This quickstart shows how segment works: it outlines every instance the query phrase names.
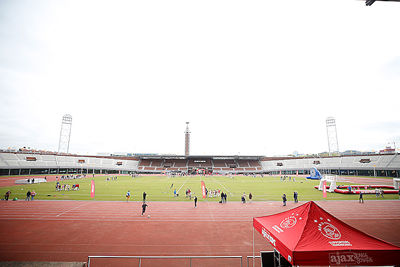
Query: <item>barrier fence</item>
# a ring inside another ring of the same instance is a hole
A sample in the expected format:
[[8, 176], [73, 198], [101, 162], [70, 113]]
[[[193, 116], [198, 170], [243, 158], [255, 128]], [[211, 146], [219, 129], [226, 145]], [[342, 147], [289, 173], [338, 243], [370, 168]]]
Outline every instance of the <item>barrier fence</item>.
[[[251, 260], [252, 258], [254, 262], [256, 259], [260, 259], [261, 261], [261, 256], [254, 256], [254, 258], [254, 260], [253, 258], [253, 257], [253, 256], [247, 256], [247, 267], [251, 266], [255, 266], [253, 264], [249, 265], [249, 260], [250, 258]], [[259, 266], [261, 265], [256, 265]]]
[[138, 265], [140, 267], [142, 266], [142, 259], [189, 259], [189, 266], [191, 267], [192, 265], [192, 259], [240, 259], [240, 267], [243, 267], [243, 261], [242, 263], [243, 257], [241, 256], [88, 256], [88, 267], [92, 266], [91, 265], [91, 259], [98, 259], [102, 258], [115, 259], [137, 259], [139, 260]]

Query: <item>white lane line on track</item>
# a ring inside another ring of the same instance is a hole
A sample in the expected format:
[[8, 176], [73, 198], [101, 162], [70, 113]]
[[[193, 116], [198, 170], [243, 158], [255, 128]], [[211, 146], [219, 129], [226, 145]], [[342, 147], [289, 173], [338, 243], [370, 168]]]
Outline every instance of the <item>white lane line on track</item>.
[[[29, 218], [13, 217], [1, 218], [0, 220], [3, 221], [17, 220], [20, 221], [26, 220], [27, 221], [36, 221], [34, 220], [43, 221], [90, 221], [113, 222], [253, 222], [253, 217], [238, 219], [232, 219], [228, 218], [220, 219], [203, 219], [199, 218], [187, 219], [158, 219], [153, 217], [149, 219], [138, 216], [136, 215], [137, 219], [129, 219], [125, 217], [121, 219], [116, 218], [114, 219], [94, 217], [93, 218], [87, 217], [86, 218], [80, 217], [47, 217]], [[356, 218], [358, 219], [350, 218], [339, 218], [339, 219], [350, 222], [356, 220], [354, 221], [366, 220], [371, 221], [372, 218]], [[400, 220], [397, 216], [392, 218], [376, 219], [374, 218], [375, 221], [380, 221], [391, 220], [398, 221]]]
[[137, 219], [124, 219], [120, 220], [116, 219], [92, 218], [94, 219], [87, 218], [89, 219], [84, 219], [79, 217], [75, 218], [56, 218], [52, 217], [44, 218], [9, 218], [1, 219], [5, 221], [8, 220], [15, 220], [24, 221], [22, 220], [30, 221], [34, 220], [43, 221], [88, 221], [111, 222], [252, 222], [253, 220], [252, 218], [240, 220], [218, 220], [196, 219], [189, 220], [185, 219], [170, 220], [160, 219], [156, 219], [152, 217], [151, 219], [143, 218], [142, 220], [139, 215]]
[[56, 217], [62, 216], [61, 215], [71, 211], [77, 209], [90, 203], [89, 201], [88, 203], [84, 203], [80, 205], [70, 209], [61, 213], [60, 212], [57, 216], [56, 214]]
[[[188, 246], [197, 247], [205, 247], [203, 246], [210, 247], [237, 247], [240, 245], [236, 244], [231, 244], [233, 245], [225, 244], [154, 244], [156, 245], [150, 244], [136, 244], [128, 243], [110, 244], [108, 243], [103, 245], [99, 244], [96, 244], [96, 246], [113, 247], [120, 247], [121, 245], [125, 246], [138, 247], [171, 247], [169, 246], [178, 247], [184, 247]], [[59, 246], [93, 246], [93, 244], [89, 243], [78, 243], [80, 244], [72, 243], [64, 243], [54, 244], [54, 243], [50, 245]], [[20, 246], [18, 245], [26, 246], [26, 243], [9, 242], [5, 242], [5, 243], [0, 242], [0, 245], [9, 246], [9, 245], [13, 245]], [[43, 243], [39, 243], [31, 242], [28, 244], [33, 245], [40, 245]], [[243, 245], [241, 246], [245, 246], [247, 245]], [[262, 244], [264, 243], [259, 243]]]

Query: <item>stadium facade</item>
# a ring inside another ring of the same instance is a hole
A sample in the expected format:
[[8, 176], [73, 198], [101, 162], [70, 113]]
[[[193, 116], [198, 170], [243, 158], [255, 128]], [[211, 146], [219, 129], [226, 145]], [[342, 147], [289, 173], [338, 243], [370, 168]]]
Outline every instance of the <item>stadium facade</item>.
[[169, 172], [191, 174], [199, 173], [206, 174], [245, 174], [304, 175], [309, 174], [310, 167], [316, 167], [323, 173], [346, 175], [389, 177], [400, 177], [400, 154], [394, 154], [356, 155], [328, 157], [274, 157], [252, 156], [220, 156], [216, 155], [202, 156], [192, 155], [188, 156], [170, 155], [146, 155], [129, 157], [115, 156], [88, 156], [41, 153], [29, 153], [23, 152], [0, 152], [0, 175], [18, 175], [75, 174], [79, 173], [86, 174], [129, 174], [133, 173], [152, 174], [160, 174]]

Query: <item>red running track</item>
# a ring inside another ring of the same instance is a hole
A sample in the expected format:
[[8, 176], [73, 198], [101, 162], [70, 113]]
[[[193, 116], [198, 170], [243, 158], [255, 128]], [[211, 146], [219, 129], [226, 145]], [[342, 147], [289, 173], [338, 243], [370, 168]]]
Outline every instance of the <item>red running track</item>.
[[[151, 219], [141, 215], [141, 202], [67, 201], [0, 201], [0, 261], [87, 261], [88, 255], [225, 255], [252, 256], [252, 218], [277, 213], [300, 205], [291, 202], [284, 208], [281, 202], [256, 202], [243, 204], [238, 202], [232, 202], [225, 204], [200, 202], [196, 209], [191, 202], [150, 202], [146, 214], [151, 214]], [[400, 246], [400, 201], [392, 200], [373, 200], [360, 204], [355, 201], [321, 201], [316, 203], [345, 222], [367, 233]], [[255, 252], [272, 249], [268, 242], [255, 231]], [[94, 261], [97, 266], [116, 266], [116, 260]], [[160, 262], [149, 261], [145, 266], [160, 266]], [[212, 262], [207, 266], [224, 266], [224, 264]], [[232, 261], [225, 266], [233, 266]], [[207, 265], [204, 260], [200, 266]], [[117, 266], [124, 266], [121, 261]]]

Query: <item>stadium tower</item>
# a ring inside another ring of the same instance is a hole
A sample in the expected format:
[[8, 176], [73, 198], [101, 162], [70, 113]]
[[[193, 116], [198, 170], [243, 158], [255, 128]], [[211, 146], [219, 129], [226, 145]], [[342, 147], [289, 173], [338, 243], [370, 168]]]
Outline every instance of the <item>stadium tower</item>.
[[185, 140], [185, 156], [189, 156], [190, 148], [190, 136], [189, 125], [188, 127], [189, 123], [190, 122], [186, 122]]
[[338, 142], [336, 126], [336, 122], [334, 117], [328, 117], [326, 120], [326, 124], [328, 143], [329, 155], [332, 155], [332, 153], [337, 152], [338, 154], [339, 150], [339, 146]]
[[58, 153], [68, 153], [69, 151], [69, 146], [71, 133], [72, 123], [72, 116], [68, 114], [67, 114], [62, 117], [62, 121], [60, 134], [58, 150]]

